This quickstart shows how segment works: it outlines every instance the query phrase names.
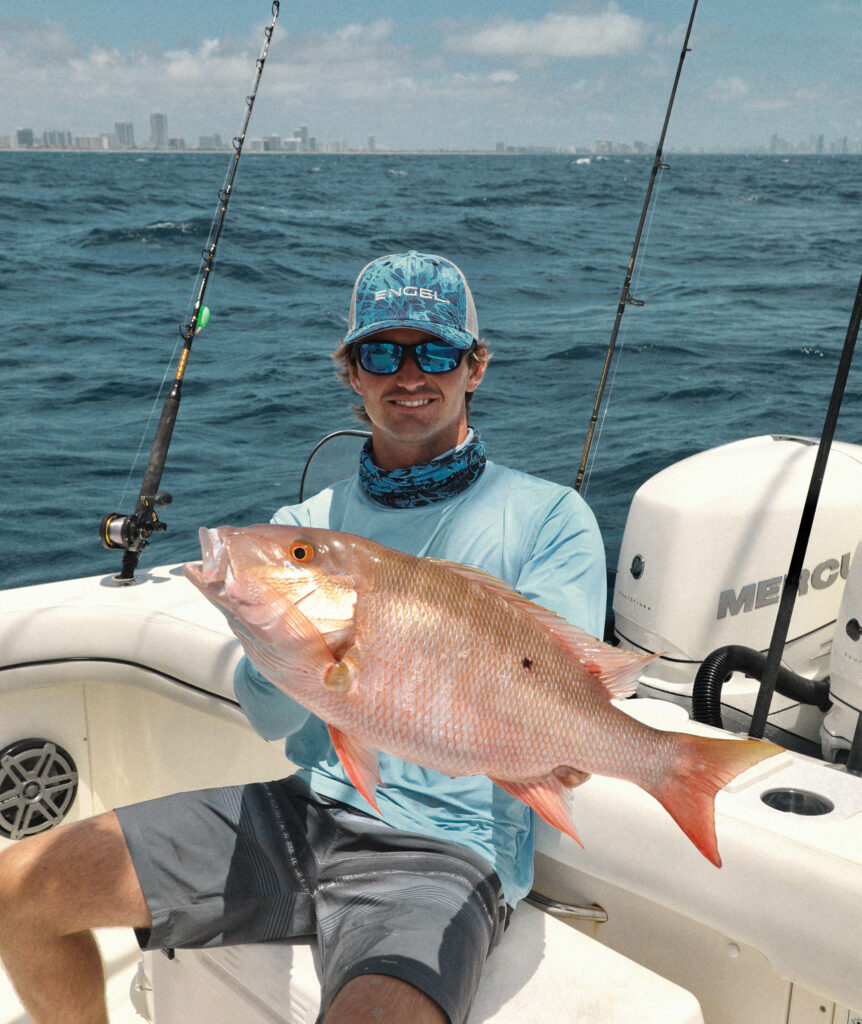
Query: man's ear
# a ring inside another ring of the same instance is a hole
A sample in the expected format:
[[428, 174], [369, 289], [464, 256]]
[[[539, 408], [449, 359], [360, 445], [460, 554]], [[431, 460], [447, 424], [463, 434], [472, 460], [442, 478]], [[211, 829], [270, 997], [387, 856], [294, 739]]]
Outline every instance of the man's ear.
[[355, 366], [351, 364], [349, 367], [349, 377], [350, 383], [354, 390], [358, 395], [362, 394], [359, 377], [358, 373]]
[[472, 392], [476, 390], [483, 379], [487, 366], [487, 362], [482, 362], [472, 361], [469, 366], [466, 387], [466, 392]]

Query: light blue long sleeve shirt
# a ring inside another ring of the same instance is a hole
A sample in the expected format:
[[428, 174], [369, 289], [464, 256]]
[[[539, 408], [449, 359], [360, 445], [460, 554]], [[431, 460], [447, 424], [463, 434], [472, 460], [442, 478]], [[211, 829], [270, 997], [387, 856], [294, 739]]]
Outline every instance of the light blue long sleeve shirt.
[[[363, 492], [356, 477], [338, 483], [298, 505], [280, 508], [271, 522], [331, 529], [356, 534], [411, 554], [451, 560], [480, 568], [504, 580], [521, 594], [595, 636], [602, 636], [606, 597], [605, 552], [594, 516], [582, 498], [571, 489], [488, 462], [483, 473], [466, 491], [442, 502], [420, 508], [392, 509], [376, 503]], [[500, 876], [507, 902], [513, 906], [530, 890], [533, 870], [534, 816], [530, 809], [482, 776], [452, 778], [381, 753], [377, 798], [382, 818], [396, 828], [434, 836], [467, 846], [485, 858]], [[374, 812], [348, 779], [334, 751], [325, 724], [268, 681], [244, 657], [234, 678], [237, 697], [254, 728], [268, 740], [286, 738], [285, 752], [314, 791], [370, 813]]]

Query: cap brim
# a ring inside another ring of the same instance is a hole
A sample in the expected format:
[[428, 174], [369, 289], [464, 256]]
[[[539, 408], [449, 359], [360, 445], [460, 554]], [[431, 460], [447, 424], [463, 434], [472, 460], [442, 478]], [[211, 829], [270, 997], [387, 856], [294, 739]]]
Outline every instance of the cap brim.
[[424, 322], [418, 323], [398, 320], [394, 322], [390, 320], [385, 320], [366, 325], [347, 334], [342, 341], [345, 346], [380, 332], [393, 329], [404, 329], [413, 330], [419, 333], [434, 335], [460, 349], [466, 350], [471, 348], [475, 341], [472, 335], [468, 332], [446, 325]]

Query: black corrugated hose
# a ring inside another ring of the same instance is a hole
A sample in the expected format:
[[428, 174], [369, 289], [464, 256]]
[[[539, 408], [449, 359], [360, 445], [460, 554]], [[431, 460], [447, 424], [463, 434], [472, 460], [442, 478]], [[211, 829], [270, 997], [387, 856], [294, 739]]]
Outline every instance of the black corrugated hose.
[[[723, 683], [733, 671], [740, 671], [760, 681], [766, 664], [766, 654], [740, 645], [729, 645], [715, 650], [704, 659], [695, 678], [692, 694], [692, 715], [695, 721], [722, 728], [721, 694]], [[831, 705], [828, 680], [811, 680], [801, 676], [784, 667], [780, 666], [775, 687], [777, 692], [793, 700], [816, 706], [825, 712]]]

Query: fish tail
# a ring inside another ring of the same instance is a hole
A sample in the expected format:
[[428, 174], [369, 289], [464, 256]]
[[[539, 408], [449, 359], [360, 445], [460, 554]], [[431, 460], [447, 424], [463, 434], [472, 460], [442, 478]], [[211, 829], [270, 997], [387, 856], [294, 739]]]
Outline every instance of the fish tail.
[[654, 786], [641, 781], [642, 787], [660, 802], [700, 852], [717, 867], [721, 867], [721, 858], [718, 851], [715, 827], [714, 801], [716, 793], [741, 773], [763, 760], [780, 752], [782, 748], [761, 741], [716, 739], [679, 733], [679, 751], [675, 760], [662, 779]]

